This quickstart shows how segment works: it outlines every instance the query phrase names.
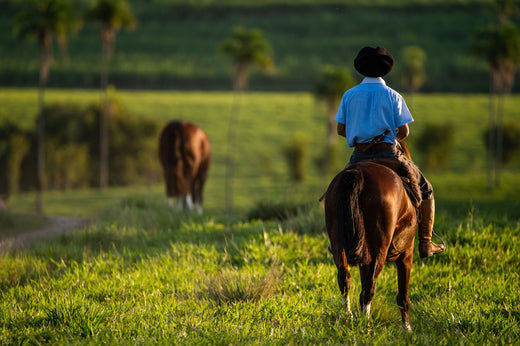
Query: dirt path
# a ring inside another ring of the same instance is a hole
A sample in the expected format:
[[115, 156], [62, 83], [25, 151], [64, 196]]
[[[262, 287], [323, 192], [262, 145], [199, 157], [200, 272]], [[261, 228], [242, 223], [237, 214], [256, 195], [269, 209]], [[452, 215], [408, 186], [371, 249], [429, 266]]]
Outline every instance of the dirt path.
[[66, 233], [68, 233], [88, 225], [89, 221], [85, 219], [79, 219], [70, 217], [54, 216], [48, 216], [49, 224], [42, 228], [31, 232], [21, 234], [17, 236], [11, 237], [0, 241], [0, 253], [5, 251], [19, 248], [40, 240], [47, 239], [54, 236]]

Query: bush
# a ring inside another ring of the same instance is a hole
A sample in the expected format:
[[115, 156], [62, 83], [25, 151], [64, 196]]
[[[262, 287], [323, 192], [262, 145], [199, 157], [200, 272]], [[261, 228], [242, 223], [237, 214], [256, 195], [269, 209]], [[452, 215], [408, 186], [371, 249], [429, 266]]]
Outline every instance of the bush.
[[[45, 168], [46, 172], [45, 187], [52, 189], [67, 189], [97, 186], [99, 177], [99, 128], [101, 112], [101, 104], [93, 104], [85, 109], [75, 104], [64, 103], [47, 105], [44, 109], [46, 119], [45, 136]], [[124, 185], [144, 183], [149, 184], [160, 181], [162, 173], [157, 153], [157, 139], [161, 125], [156, 121], [136, 118], [130, 114], [116, 101], [112, 101], [115, 109], [111, 119], [110, 136], [110, 184], [115, 185]], [[22, 131], [13, 124], [5, 123], [0, 126], [0, 171], [6, 172], [0, 176], [0, 193], [16, 193], [21, 185], [25, 191], [36, 187], [36, 169], [37, 159], [36, 136], [31, 132]]]
[[286, 159], [291, 179], [294, 181], [299, 182], [305, 180], [306, 174], [306, 168], [308, 156], [308, 145], [310, 141], [309, 137], [302, 133], [298, 133], [293, 135], [283, 149], [283, 153]]
[[[95, 103], [85, 109], [73, 104], [56, 104], [46, 107], [47, 127], [47, 167], [49, 188], [73, 188], [87, 186], [97, 186], [99, 177], [99, 159], [100, 155], [99, 142], [100, 136], [99, 132], [102, 109], [101, 103]], [[109, 181], [111, 185], [126, 185], [140, 183], [150, 183], [159, 181], [161, 174], [160, 164], [157, 157], [157, 138], [160, 126], [158, 122], [146, 119], [138, 119], [131, 114], [115, 100], [111, 100], [112, 111], [110, 123], [110, 144]]]
[[61, 189], [84, 188], [88, 186], [90, 175], [88, 144], [84, 144], [70, 143], [66, 145], [58, 145], [56, 139], [53, 138], [46, 141], [46, 164], [47, 188], [52, 189]]
[[245, 301], [256, 301], [274, 295], [281, 280], [282, 272], [274, 267], [269, 272], [264, 275], [261, 275], [229, 269], [225, 269], [210, 277], [204, 278], [203, 286], [207, 293], [207, 297], [219, 304], [231, 303]]
[[317, 204], [307, 204], [306, 209], [293, 217], [283, 221], [282, 226], [284, 229], [288, 229], [293, 231], [298, 234], [327, 234], [324, 215], [323, 208], [321, 204], [315, 203]]
[[0, 171], [4, 173], [0, 176], [0, 194], [3, 193], [9, 194], [18, 192], [21, 183], [22, 175], [22, 166], [31, 149], [31, 141], [34, 141], [34, 136], [32, 133], [22, 130], [15, 125], [10, 123], [5, 123], [0, 126]]
[[[503, 125], [502, 142], [501, 165], [505, 167], [511, 163], [513, 159], [520, 156], [520, 123], [512, 122], [506, 122]], [[499, 155], [497, 150], [496, 145], [491, 148], [489, 146], [489, 135], [492, 130], [496, 139], [499, 131], [497, 126], [493, 126], [486, 130], [483, 137], [486, 148], [489, 152], [490, 149], [495, 157]]]
[[47, 187], [51, 189], [62, 189], [86, 187], [94, 184], [96, 176], [93, 169], [97, 154], [93, 152], [93, 147], [97, 145], [99, 138], [97, 127], [97, 120], [86, 109], [71, 103], [49, 104], [44, 109], [46, 120], [45, 136], [46, 168], [45, 168]]
[[327, 176], [331, 173], [337, 172], [342, 169], [343, 162], [340, 159], [340, 146], [337, 141], [332, 143], [327, 143], [323, 151], [322, 155], [318, 157], [315, 161], [316, 166], [320, 172], [321, 176]]
[[307, 203], [276, 202], [271, 202], [261, 201], [256, 204], [253, 208], [248, 211], [247, 218], [249, 220], [276, 220], [281, 221], [289, 219], [301, 214], [307, 213], [312, 207]]
[[125, 185], [139, 183], [146, 183], [148, 184], [159, 181], [162, 176], [161, 168], [157, 153], [158, 147], [158, 139], [160, 127], [158, 122], [150, 119], [138, 119], [127, 113], [123, 110], [112, 117], [110, 131], [110, 164], [109, 162], [110, 174], [109, 181], [111, 185]]
[[453, 125], [449, 124], [437, 124], [427, 123], [422, 132], [415, 142], [417, 149], [421, 152], [424, 162], [425, 170], [440, 170], [445, 168], [453, 149], [455, 136]]

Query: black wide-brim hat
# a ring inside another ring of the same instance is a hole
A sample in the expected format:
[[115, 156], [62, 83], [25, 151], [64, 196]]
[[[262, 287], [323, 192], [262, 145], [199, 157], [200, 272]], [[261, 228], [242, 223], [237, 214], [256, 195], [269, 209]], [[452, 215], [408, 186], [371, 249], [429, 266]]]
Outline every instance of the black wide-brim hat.
[[360, 51], [354, 61], [354, 66], [357, 71], [363, 75], [367, 77], [383, 77], [391, 71], [394, 64], [394, 58], [388, 52], [385, 48], [381, 47], [363, 47]]

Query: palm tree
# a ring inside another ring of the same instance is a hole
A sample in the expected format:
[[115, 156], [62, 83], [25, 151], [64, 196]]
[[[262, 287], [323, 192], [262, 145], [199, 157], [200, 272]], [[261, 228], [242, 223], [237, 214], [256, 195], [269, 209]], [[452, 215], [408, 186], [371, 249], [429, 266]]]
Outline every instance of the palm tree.
[[403, 85], [407, 88], [409, 95], [409, 106], [411, 109], [413, 94], [418, 91], [425, 81], [425, 75], [424, 63], [426, 59], [426, 53], [419, 46], [408, 46], [402, 49], [402, 58], [404, 69], [401, 78]]
[[247, 88], [249, 79], [249, 67], [254, 64], [264, 71], [272, 71], [274, 67], [273, 61], [270, 56], [271, 50], [270, 44], [265, 39], [261, 30], [257, 29], [248, 30], [239, 26], [233, 29], [230, 37], [222, 42], [220, 48], [222, 52], [230, 56], [233, 61], [233, 86], [235, 91], [242, 91]]
[[322, 174], [325, 176], [335, 164], [336, 151], [338, 150], [337, 145], [336, 124], [334, 120], [341, 99], [344, 92], [354, 86], [355, 82], [350, 72], [347, 68], [327, 65], [323, 67], [317, 81], [314, 94], [316, 99], [325, 102], [327, 109], [327, 143], [321, 157], [317, 162]]
[[101, 89], [104, 95], [104, 109], [102, 115], [100, 131], [100, 187], [104, 188], [108, 186], [109, 174], [109, 128], [110, 122], [109, 101], [107, 93], [109, 70], [109, 63], [114, 53], [115, 45], [115, 34], [123, 27], [132, 29], [136, 26], [137, 22], [128, 5], [126, 0], [96, 0], [91, 8], [87, 12], [85, 16], [86, 20], [96, 22], [101, 25], [102, 61], [101, 84]]
[[497, 16], [501, 24], [508, 24], [510, 16], [514, 15], [514, 14], [518, 13], [519, 9], [518, 7], [517, 0], [497, 0], [489, 4], [492, 10]]
[[234, 167], [236, 152], [236, 128], [238, 125], [239, 117], [240, 97], [242, 92], [248, 87], [249, 77], [249, 69], [251, 65], [256, 65], [263, 71], [272, 72], [274, 69], [274, 64], [270, 56], [271, 49], [270, 45], [259, 29], [254, 29], [248, 30], [242, 27], [235, 27], [232, 31], [230, 37], [223, 41], [220, 46], [220, 50], [224, 53], [230, 56], [233, 62], [233, 87], [235, 94], [232, 111], [229, 122], [228, 131], [228, 140], [226, 170], [226, 207], [228, 211], [231, 211], [233, 204], [233, 187]]
[[43, 193], [45, 177], [45, 153], [44, 136], [45, 130], [44, 99], [44, 94], [48, 79], [51, 65], [53, 60], [53, 39], [55, 37], [63, 53], [65, 51], [67, 34], [73, 30], [76, 26], [76, 22], [74, 16], [74, 9], [69, 1], [63, 0], [33, 0], [28, 4], [29, 6], [18, 14], [15, 20], [15, 34], [20, 41], [30, 37], [35, 37], [38, 41], [40, 52], [40, 63], [37, 122], [37, 188], [36, 209], [39, 214], [43, 214]]
[[327, 106], [328, 121], [327, 142], [330, 144], [334, 143], [337, 139], [334, 120], [341, 98], [344, 92], [354, 86], [355, 82], [350, 72], [347, 68], [332, 66], [324, 66], [319, 76], [315, 89], [315, 95], [316, 99], [324, 101]]
[[490, 68], [490, 107], [489, 122], [488, 151], [488, 189], [492, 189], [499, 184], [500, 178], [500, 165], [502, 153], [503, 131], [503, 112], [504, 96], [511, 93], [512, 88], [514, 81], [514, 76], [520, 63], [520, 33], [515, 25], [510, 23], [499, 26], [494, 26], [479, 30], [475, 35], [475, 42], [472, 47], [474, 53], [485, 58]]

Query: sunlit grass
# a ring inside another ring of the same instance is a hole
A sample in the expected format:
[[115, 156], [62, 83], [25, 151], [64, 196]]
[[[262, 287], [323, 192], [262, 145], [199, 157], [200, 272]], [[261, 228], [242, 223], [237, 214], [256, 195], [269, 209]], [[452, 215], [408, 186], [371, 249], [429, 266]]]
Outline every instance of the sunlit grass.
[[248, 221], [211, 211], [202, 216], [177, 214], [162, 203], [148, 196], [133, 195], [118, 202], [101, 215], [99, 221], [85, 229], [37, 244], [21, 251], [0, 255], [0, 342], [5, 343], [185, 343], [234, 344], [269, 343], [428, 344], [433, 340], [440, 344], [479, 343], [517, 344], [519, 337], [520, 276], [516, 269], [520, 264], [517, 255], [520, 224], [503, 219], [500, 224], [489, 220], [487, 211], [461, 214], [447, 210], [437, 224], [448, 244], [445, 254], [421, 261], [416, 251], [410, 285], [412, 335], [401, 330], [399, 310], [395, 302], [397, 289], [395, 265], [387, 265], [379, 277], [370, 322], [361, 313], [357, 301], [361, 289], [358, 268], [351, 269], [353, 317], [346, 315], [337, 285], [335, 268], [327, 248], [328, 241], [324, 233], [293, 231], [294, 220], [299, 218], [300, 228], [305, 229], [323, 221], [323, 211], [316, 205], [312, 212], [282, 221]]

